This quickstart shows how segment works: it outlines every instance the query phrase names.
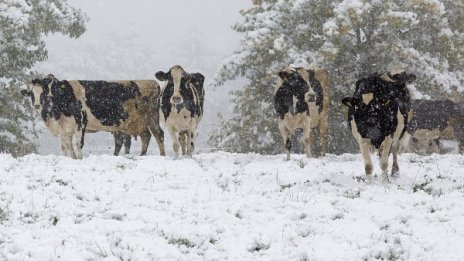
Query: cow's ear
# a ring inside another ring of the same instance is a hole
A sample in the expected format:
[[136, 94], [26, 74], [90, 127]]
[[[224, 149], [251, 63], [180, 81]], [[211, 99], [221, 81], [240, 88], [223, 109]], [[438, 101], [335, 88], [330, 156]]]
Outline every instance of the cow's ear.
[[20, 91], [21, 95], [26, 96], [30, 96], [31, 95], [31, 91], [24, 89]]
[[191, 75], [190, 81], [195, 85], [200, 86], [200, 85], [202, 86], [204, 82], [205, 78], [201, 73], [195, 73]]
[[161, 81], [166, 81], [168, 79], [168, 75], [164, 72], [160, 71], [158, 71], [155, 75], [156, 78]]
[[346, 106], [351, 108], [353, 106], [352, 102], [352, 98], [350, 97], [346, 97], [342, 99], [342, 104], [344, 104]]
[[40, 85], [41, 81], [40, 79], [34, 79], [30, 82], [34, 85]]
[[290, 74], [288, 72], [284, 71], [280, 71], [278, 74], [279, 76], [282, 80], [286, 80], [288, 79]]

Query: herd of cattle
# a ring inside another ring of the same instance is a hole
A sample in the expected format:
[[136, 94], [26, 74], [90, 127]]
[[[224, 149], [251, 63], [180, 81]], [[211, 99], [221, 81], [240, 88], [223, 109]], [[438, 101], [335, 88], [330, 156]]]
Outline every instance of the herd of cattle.
[[[141, 155], [145, 155], [152, 135], [157, 141], [161, 155], [165, 155], [164, 140], [164, 132], [160, 125], [160, 121], [169, 134], [176, 157], [181, 153], [189, 156], [193, 154], [197, 127], [203, 115], [204, 94], [204, 76], [199, 73], [187, 73], [180, 65], [174, 65], [168, 72], [159, 71], [154, 76], [163, 84], [162, 88], [155, 80], [109, 81], [58, 80], [52, 74], [45, 78], [32, 80], [32, 89], [20, 91], [23, 95], [31, 97], [34, 108], [39, 112], [46, 125], [54, 136], [59, 136], [63, 153], [73, 158], [82, 158], [82, 150], [85, 133], [104, 131], [113, 133], [115, 141], [114, 155], [118, 155], [123, 143], [127, 154], [131, 144], [131, 136], [140, 137], [142, 142]], [[388, 155], [393, 154], [392, 176], [397, 175], [399, 170], [397, 155], [409, 148], [419, 153], [440, 153], [440, 137], [453, 138], [458, 141], [460, 154], [464, 152], [464, 115], [462, 106], [448, 100], [412, 100], [407, 85], [415, 80], [416, 76], [401, 70], [393, 69], [388, 72], [381, 74], [376, 73], [357, 81], [353, 95], [343, 99], [342, 103], [348, 107], [348, 124], [355, 139], [359, 145], [365, 165], [365, 171], [368, 178], [372, 177], [373, 167], [370, 154], [373, 148], [378, 149], [383, 179], [388, 181]], [[324, 156], [327, 150], [329, 105], [330, 107], [329, 74], [324, 69], [310, 69], [290, 67], [279, 72], [274, 94], [274, 102], [279, 130], [282, 136], [285, 150], [289, 160], [292, 146], [291, 137], [297, 129], [303, 129], [303, 143], [307, 156], [320, 155]], [[319, 144], [314, 141], [318, 138]]]

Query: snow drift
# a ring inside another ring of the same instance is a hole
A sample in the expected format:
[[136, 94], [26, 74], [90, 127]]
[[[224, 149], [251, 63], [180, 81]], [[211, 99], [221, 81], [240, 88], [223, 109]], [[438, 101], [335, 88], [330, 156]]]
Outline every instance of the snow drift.
[[[352, 260], [371, 259], [456, 260], [464, 256], [462, 244], [464, 237], [464, 157], [460, 155], [436, 155], [422, 157], [412, 154], [403, 154], [400, 158], [401, 176], [386, 185], [377, 180], [370, 184], [363, 182], [363, 163], [360, 155], [329, 156], [319, 159], [308, 159], [297, 154], [287, 163], [283, 155], [267, 156], [252, 154], [210, 153], [177, 160], [167, 157], [152, 156], [142, 157], [117, 157], [102, 155], [92, 155], [78, 161], [64, 157], [31, 155], [16, 159], [0, 153], [0, 260], [272, 260]], [[377, 162], [374, 173], [380, 174]]]

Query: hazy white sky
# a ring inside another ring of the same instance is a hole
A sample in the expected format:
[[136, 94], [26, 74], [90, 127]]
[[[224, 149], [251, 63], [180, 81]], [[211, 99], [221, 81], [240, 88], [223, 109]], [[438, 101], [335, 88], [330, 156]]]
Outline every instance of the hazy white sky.
[[[238, 46], [240, 35], [231, 29], [232, 25], [241, 20], [240, 10], [252, 5], [249, 0], [162, 0], [69, 0], [72, 5], [82, 9], [90, 19], [87, 25], [87, 30], [79, 39], [72, 39], [58, 35], [54, 35], [47, 38], [47, 44], [49, 52], [49, 60], [38, 65], [37, 69], [45, 74], [54, 71], [57, 77], [86, 79], [135, 78], [147, 77], [148, 73], [152, 76], [154, 68], [167, 68], [176, 63], [188, 63], [188, 58], [202, 59], [207, 60], [208, 65], [196, 64], [194, 70], [207, 70], [210, 74], [214, 67], [218, 67], [222, 57], [230, 55], [234, 48]], [[215, 60], [215, 64], [211, 64], [211, 60]], [[100, 67], [100, 71], [95, 70]]]

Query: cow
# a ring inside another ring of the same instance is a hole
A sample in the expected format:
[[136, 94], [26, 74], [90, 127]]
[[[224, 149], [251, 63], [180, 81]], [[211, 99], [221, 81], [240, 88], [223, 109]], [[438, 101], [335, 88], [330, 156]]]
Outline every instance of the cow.
[[368, 181], [372, 180], [373, 165], [369, 154], [372, 147], [379, 149], [380, 159], [380, 163], [383, 181], [389, 182], [388, 173], [388, 160], [390, 153], [393, 155], [393, 162], [391, 175], [396, 177], [399, 173], [399, 168], [397, 160], [397, 155], [399, 144], [399, 140], [403, 135], [408, 125], [411, 99], [407, 85], [413, 82], [417, 77], [413, 74], [409, 74], [402, 70], [396, 69], [382, 74], [375, 73], [365, 78], [357, 80], [354, 94], [350, 97], [343, 98], [342, 103], [348, 107], [348, 123], [353, 135], [360, 147], [365, 166], [365, 171]]
[[[54, 118], [62, 119], [59, 115], [67, 116], [72, 112], [75, 120], [68, 120], [59, 126], [48, 126], [52, 133], [57, 129], [71, 130], [65, 136], [75, 132], [79, 129], [82, 134], [76, 134], [77, 138], [81, 137], [80, 142], [76, 139], [77, 146], [82, 148], [85, 129], [91, 132], [101, 131], [115, 132], [119, 131], [131, 136], [140, 136], [142, 141], [141, 155], [146, 155], [151, 134], [155, 135], [161, 155], [165, 155], [164, 144], [164, 133], [159, 124], [158, 100], [159, 86], [154, 80], [118, 81], [59, 80], [52, 75], [42, 79], [36, 79], [32, 81], [32, 97], [35, 107], [39, 109], [48, 103], [52, 104], [51, 111]], [[78, 158], [83, 157], [78, 147]], [[41, 111], [48, 114], [51, 109], [46, 109]], [[63, 143], [68, 147], [69, 141]]]
[[278, 126], [280, 132], [283, 139], [284, 146], [287, 156], [287, 160], [290, 160], [290, 151], [292, 147], [291, 138], [297, 128], [303, 129], [303, 142], [307, 157], [312, 157], [315, 150], [315, 135], [318, 130], [320, 137], [320, 154], [324, 157], [327, 149], [328, 127], [328, 117], [330, 101], [329, 92], [329, 75], [326, 70], [320, 68], [307, 70], [301, 67], [290, 67], [279, 72], [277, 81], [274, 92], [274, 105], [277, 116]]
[[[87, 116], [85, 111], [82, 107], [82, 102], [75, 97], [70, 89], [63, 89], [53, 85], [54, 79], [53, 74], [41, 80], [38, 79], [32, 80], [32, 90], [21, 90], [21, 94], [31, 98], [34, 108], [41, 116], [53, 136], [59, 136], [63, 155], [78, 159], [82, 158], [82, 148], [84, 141], [85, 128], [87, 123]], [[75, 146], [72, 143], [74, 138]]]
[[400, 152], [405, 151], [409, 147], [409, 151], [423, 155], [435, 153], [440, 153], [440, 138], [450, 138], [455, 139], [458, 143], [459, 151], [462, 155], [464, 152], [464, 114], [462, 108], [457, 104], [450, 100], [411, 100], [411, 109], [412, 117], [405, 134], [401, 140]]
[[179, 155], [179, 147], [182, 151], [182, 155], [192, 156], [195, 141], [196, 131], [203, 114], [203, 105], [205, 92], [203, 86], [205, 77], [200, 73], [188, 73], [179, 65], [174, 65], [168, 72], [158, 71], [154, 76], [164, 84], [159, 98], [160, 108], [161, 120], [168, 132], [172, 143], [176, 159]]

